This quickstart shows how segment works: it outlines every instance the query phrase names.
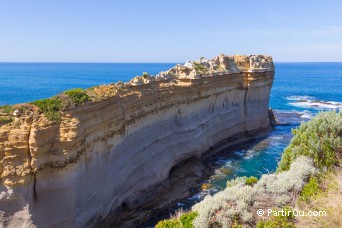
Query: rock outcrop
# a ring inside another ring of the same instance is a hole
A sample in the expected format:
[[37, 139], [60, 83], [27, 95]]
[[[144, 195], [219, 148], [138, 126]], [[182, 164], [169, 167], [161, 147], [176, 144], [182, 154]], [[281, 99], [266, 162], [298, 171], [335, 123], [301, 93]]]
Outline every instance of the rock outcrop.
[[221, 55], [210, 60], [202, 58], [198, 61], [190, 61], [154, 76], [147, 74], [133, 78], [130, 82], [95, 87], [87, 90], [90, 100], [81, 105], [76, 106], [70, 105], [61, 112], [60, 122], [52, 122], [33, 105], [27, 104], [13, 113], [13, 122], [0, 125], [0, 171], [1, 177], [0, 192], [0, 224], [9, 227], [55, 227], [83, 227], [109, 224], [123, 210], [137, 207], [146, 201], [145, 195], [167, 181], [171, 169], [178, 164], [190, 158], [199, 158], [213, 146], [228, 139], [228, 143], [235, 143], [257, 135], [271, 127], [268, 112], [269, 97], [274, 75], [274, 69], [271, 57], [259, 55], [247, 56], [238, 55], [234, 56]]

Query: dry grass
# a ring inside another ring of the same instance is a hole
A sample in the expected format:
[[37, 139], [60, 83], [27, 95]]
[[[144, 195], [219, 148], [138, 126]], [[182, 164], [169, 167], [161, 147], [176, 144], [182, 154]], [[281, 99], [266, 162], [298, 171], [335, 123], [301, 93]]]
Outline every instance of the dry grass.
[[337, 228], [342, 227], [342, 197], [341, 193], [342, 189], [342, 172], [340, 169], [336, 171], [336, 175], [331, 175], [324, 180], [323, 186], [326, 190], [324, 194], [323, 194], [317, 198], [310, 201], [311, 202], [303, 203], [297, 207], [302, 210], [307, 211], [326, 211], [327, 217], [296, 217], [297, 227], [302, 227], [319, 228], [323, 227], [332, 228]]

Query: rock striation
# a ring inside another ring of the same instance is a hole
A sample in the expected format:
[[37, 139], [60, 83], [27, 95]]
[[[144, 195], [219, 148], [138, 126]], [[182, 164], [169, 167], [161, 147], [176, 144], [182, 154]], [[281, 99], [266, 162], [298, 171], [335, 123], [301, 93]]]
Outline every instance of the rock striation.
[[272, 57], [260, 55], [245, 56], [241, 55], [228, 56], [221, 55], [209, 60], [202, 58], [198, 61], [188, 61], [183, 65], [178, 65], [153, 77], [146, 73], [125, 83], [120, 82], [108, 85], [98, 86], [87, 90], [90, 100], [80, 105], [69, 105], [61, 111], [61, 121], [50, 121], [35, 105], [25, 104], [13, 111], [13, 122], [0, 125], [0, 224], [5, 227], [81, 227], [108, 226], [124, 210], [138, 207], [148, 200], [147, 193], [153, 194], [154, 189], [167, 181], [171, 169], [187, 159], [197, 159], [206, 154], [212, 146], [222, 142], [232, 144], [254, 137], [270, 128], [270, 122], [268, 110], [269, 97], [274, 75]]

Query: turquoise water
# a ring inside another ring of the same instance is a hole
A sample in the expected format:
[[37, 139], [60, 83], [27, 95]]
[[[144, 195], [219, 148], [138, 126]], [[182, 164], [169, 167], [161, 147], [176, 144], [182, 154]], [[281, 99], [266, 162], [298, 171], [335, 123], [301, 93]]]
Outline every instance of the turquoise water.
[[[225, 187], [226, 181], [238, 176], [259, 176], [265, 173], [274, 172], [283, 150], [289, 143], [292, 137], [291, 129], [298, 126], [301, 121], [306, 121], [313, 117], [319, 110], [342, 109], [342, 63], [276, 63], [276, 73], [270, 99], [270, 105], [276, 112], [278, 118], [282, 125], [277, 126], [266, 136], [238, 146], [223, 151], [209, 162], [213, 170], [209, 177], [203, 180], [202, 184], [207, 184], [211, 188], [199, 192], [194, 190], [191, 197], [179, 202], [167, 212], [157, 216], [158, 219], [167, 218], [169, 214], [180, 208], [188, 208], [196, 202], [200, 201], [206, 194], [213, 194]], [[136, 75], [140, 75], [144, 72], [155, 74], [162, 70], [166, 70], [175, 65], [175, 63], [77, 63], [0, 63], [0, 105], [27, 102], [52, 96], [65, 90], [78, 87], [85, 88], [101, 84], [106, 84], [118, 81], [127, 81]], [[148, 224], [155, 224], [156, 219]]]

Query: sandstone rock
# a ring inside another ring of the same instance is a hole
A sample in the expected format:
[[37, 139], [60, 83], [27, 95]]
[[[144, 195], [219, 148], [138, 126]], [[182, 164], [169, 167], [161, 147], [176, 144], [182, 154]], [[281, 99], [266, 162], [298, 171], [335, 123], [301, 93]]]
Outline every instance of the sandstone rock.
[[15, 110], [14, 110], [12, 115], [15, 117], [17, 117], [21, 116], [21, 112], [17, 109]]
[[272, 59], [266, 56], [229, 56], [221, 55], [210, 60], [189, 61], [184, 65], [178, 65], [153, 77], [149, 75], [135, 77], [128, 83], [119, 82], [109, 85], [95, 87], [90, 93], [95, 99], [91, 102], [62, 111], [62, 122], [56, 123], [51, 122], [38, 112], [22, 113], [14, 123], [0, 126], [0, 172], [1, 176], [0, 195], [7, 195], [0, 199], [0, 226], [16, 226], [20, 223], [32, 226], [47, 227], [55, 226], [66, 227], [82, 227], [106, 224], [116, 218], [122, 209], [131, 210], [140, 206], [155, 196], [153, 190], [166, 183], [172, 168], [186, 159], [202, 157], [214, 144], [225, 142], [229, 145], [248, 139], [270, 128], [270, 121], [268, 111], [269, 95], [274, 75]]

